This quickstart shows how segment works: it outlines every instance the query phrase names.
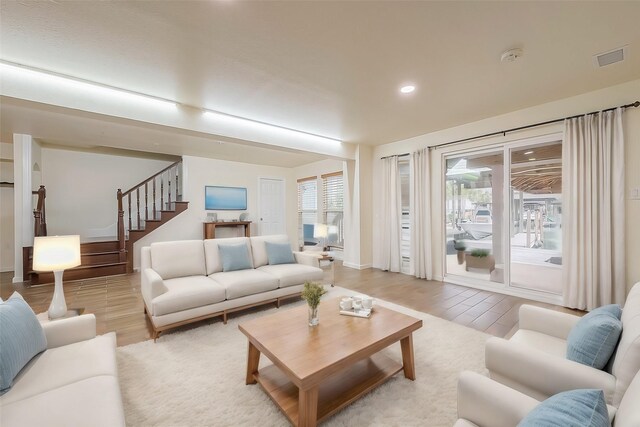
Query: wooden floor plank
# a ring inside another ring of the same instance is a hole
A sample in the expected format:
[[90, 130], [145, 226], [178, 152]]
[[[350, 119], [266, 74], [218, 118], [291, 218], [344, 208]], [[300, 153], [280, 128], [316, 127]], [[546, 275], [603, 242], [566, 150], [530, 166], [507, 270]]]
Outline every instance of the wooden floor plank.
[[[438, 281], [429, 281], [398, 273], [385, 272], [377, 269], [358, 270], [344, 267], [336, 260], [335, 265], [336, 285], [343, 287], [465, 325], [490, 334], [503, 337], [510, 333], [517, 324], [519, 306], [526, 302], [545, 307], [572, 313], [580, 313], [562, 307], [529, 301], [515, 297]], [[150, 323], [143, 312], [143, 303], [140, 291], [140, 274], [135, 274], [123, 275], [64, 282], [64, 288], [67, 304], [70, 308], [85, 308], [85, 312], [96, 314], [98, 334], [116, 331], [118, 345], [125, 345], [151, 339]], [[14, 290], [18, 290], [37, 313], [47, 311], [53, 293], [53, 285], [29, 286], [22, 284], [11, 284], [12, 272], [0, 273], [0, 297], [7, 299]], [[177, 329], [182, 330], [222, 321], [215, 318]], [[241, 316], [247, 312], [238, 312], [232, 316]], [[258, 307], [255, 311], [267, 309]]]

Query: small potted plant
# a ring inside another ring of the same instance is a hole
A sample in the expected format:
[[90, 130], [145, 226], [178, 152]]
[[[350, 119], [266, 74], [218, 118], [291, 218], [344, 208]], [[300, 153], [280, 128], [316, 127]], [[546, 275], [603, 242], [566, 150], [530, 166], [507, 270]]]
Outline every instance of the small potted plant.
[[309, 326], [317, 326], [319, 322], [318, 311], [318, 307], [320, 303], [321, 297], [327, 292], [321, 284], [312, 282], [305, 282], [303, 292], [302, 290], [301, 296], [307, 303], [309, 307]]
[[491, 255], [489, 250], [483, 249], [475, 249], [466, 254], [466, 271], [470, 268], [488, 269], [491, 273], [495, 268], [495, 258]]
[[466, 244], [462, 241], [458, 241], [454, 240], [454, 248], [457, 252], [457, 260], [459, 265], [463, 265], [465, 258]]

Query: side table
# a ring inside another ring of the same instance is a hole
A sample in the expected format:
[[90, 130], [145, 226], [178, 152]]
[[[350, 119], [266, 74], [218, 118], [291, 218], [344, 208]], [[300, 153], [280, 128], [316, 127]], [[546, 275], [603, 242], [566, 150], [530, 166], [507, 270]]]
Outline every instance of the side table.
[[322, 268], [322, 261], [328, 261], [330, 265], [331, 269], [331, 279], [330, 281], [331, 287], [335, 287], [335, 266], [334, 262], [335, 258], [334, 257], [327, 254], [321, 254], [318, 259], [320, 268]]

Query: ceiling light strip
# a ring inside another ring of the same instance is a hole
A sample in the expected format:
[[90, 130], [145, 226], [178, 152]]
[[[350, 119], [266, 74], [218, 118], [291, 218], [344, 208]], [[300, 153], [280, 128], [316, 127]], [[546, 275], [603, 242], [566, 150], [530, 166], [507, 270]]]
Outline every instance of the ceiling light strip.
[[343, 141], [335, 138], [329, 137], [282, 126], [260, 121], [218, 111], [207, 109], [203, 109], [203, 113], [209, 116], [238, 121], [248, 124], [267, 127], [275, 130], [289, 132], [294, 134], [330, 142], [333, 143], [342, 144]]
[[76, 84], [83, 85], [104, 90], [111, 91], [116, 93], [134, 97], [148, 101], [153, 101], [167, 105], [177, 107], [178, 102], [164, 98], [146, 94], [121, 88], [63, 74], [4, 60], [0, 60], [0, 69], [7, 69], [22, 72], [26, 71], [47, 78], [59, 79]]

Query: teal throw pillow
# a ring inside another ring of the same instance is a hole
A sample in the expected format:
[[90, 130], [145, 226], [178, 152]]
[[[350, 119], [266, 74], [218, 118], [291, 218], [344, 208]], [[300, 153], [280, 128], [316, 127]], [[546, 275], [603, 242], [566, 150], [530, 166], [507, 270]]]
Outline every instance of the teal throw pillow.
[[599, 307], [591, 311], [592, 314], [592, 312], [601, 313], [608, 313], [614, 316], [616, 319], [621, 320], [622, 314], [622, 309], [620, 305], [618, 304], [609, 304], [611, 305], [607, 305]]
[[550, 397], [539, 404], [519, 423], [517, 427], [610, 427], [607, 407], [604, 398], [603, 390], [589, 389], [580, 389], [560, 393]]
[[269, 265], [288, 264], [295, 263], [295, 259], [289, 243], [281, 243], [265, 242], [268, 261]]
[[621, 311], [618, 305], [607, 305], [593, 310], [580, 319], [572, 329], [569, 334], [567, 340], [567, 348], [566, 359], [574, 361], [600, 370], [604, 369], [615, 350], [622, 331], [622, 322], [620, 321]]
[[34, 312], [18, 293], [14, 293], [7, 301], [0, 303], [0, 395], [6, 393], [11, 387], [16, 376], [32, 358], [47, 348], [47, 342], [43, 329]]
[[219, 251], [223, 266], [223, 270], [224, 272], [248, 269], [253, 269], [248, 248], [246, 244], [242, 243], [241, 244], [229, 245], [218, 245]]

